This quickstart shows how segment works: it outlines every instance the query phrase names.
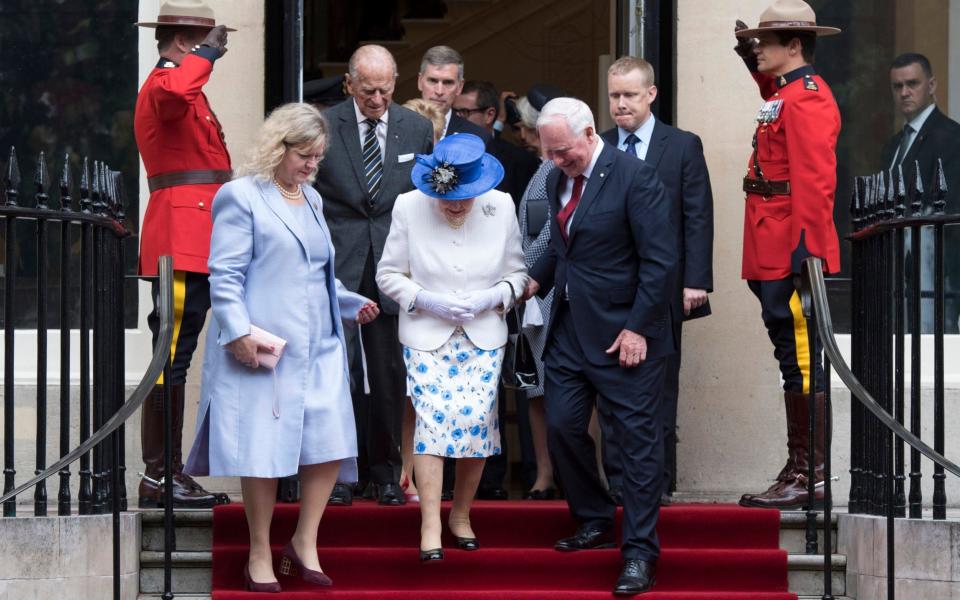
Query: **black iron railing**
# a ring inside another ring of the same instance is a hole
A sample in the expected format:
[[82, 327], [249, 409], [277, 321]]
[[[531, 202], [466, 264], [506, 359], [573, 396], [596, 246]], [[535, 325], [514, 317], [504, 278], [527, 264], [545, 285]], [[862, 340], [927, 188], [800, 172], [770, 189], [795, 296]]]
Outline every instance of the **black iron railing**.
[[[44, 155], [38, 157], [34, 206], [21, 206], [19, 200], [20, 173], [15, 150], [11, 150], [5, 177], [0, 217], [4, 222], [5, 243], [4, 270], [4, 488], [0, 499], [5, 517], [16, 517], [16, 496], [34, 488], [34, 515], [47, 516], [46, 479], [58, 474], [57, 514], [71, 515], [72, 503], [70, 464], [80, 461], [77, 501], [79, 514], [113, 514], [113, 598], [120, 599], [120, 512], [127, 509], [124, 476], [123, 428], [126, 421], [137, 411], [163, 371], [169, 368], [169, 349], [173, 334], [173, 268], [170, 256], [159, 259], [160, 300], [159, 305], [160, 329], [157, 346], [143, 378], [129, 398], [124, 399], [123, 240], [130, 234], [123, 226], [123, 194], [121, 174], [96, 161], [91, 172], [86, 158], [81, 169], [78, 206], [74, 206], [69, 156], [65, 157], [59, 184], [59, 207], [49, 206], [49, 177]], [[33, 478], [16, 486], [14, 384], [15, 327], [17, 315], [27, 307], [16, 303], [17, 230], [22, 222], [36, 223], [37, 323], [36, 468]], [[47, 310], [51, 283], [47, 279], [49, 228], [60, 233], [60, 408], [59, 431], [60, 458], [52, 465], [46, 466], [47, 396]], [[80, 273], [79, 355], [79, 445], [70, 450], [71, 407], [71, 331], [68, 311], [71, 275]], [[165, 548], [165, 598], [170, 598], [170, 554], [174, 546], [171, 508], [167, 508], [166, 521], [168, 532]], [[165, 398], [166, 472], [171, 472], [170, 398]], [[73, 258], [70, 248], [79, 241], [80, 258]], [[166, 507], [172, 507], [169, 488]]]
[[[818, 337], [823, 342], [826, 404], [824, 424], [814, 423], [814, 398], [811, 390], [810, 435], [813, 440], [815, 426], [825, 427], [824, 517], [829, 524], [831, 502], [830, 437], [830, 365], [851, 393], [851, 466], [849, 512], [887, 517], [887, 599], [893, 599], [896, 577], [894, 523], [896, 517], [922, 518], [921, 454], [933, 462], [933, 519], [946, 518], [945, 470], [960, 477], [960, 467], [944, 456], [944, 251], [944, 227], [960, 223], [959, 214], [945, 214], [946, 180], [939, 160], [929, 192], [925, 195], [919, 165], [914, 165], [912, 180], [906, 180], [901, 170], [856, 178], [852, 208], [852, 296], [851, 366], [847, 365], [836, 343], [820, 258], [806, 259], [799, 289], [811, 330], [811, 353]], [[922, 440], [921, 431], [921, 267], [923, 258], [932, 258], [934, 288], [931, 295], [934, 307], [933, 447]], [[906, 386], [905, 371], [907, 315], [911, 332], [910, 421], [908, 430], [905, 421]], [[830, 532], [826, 526], [824, 545], [824, 600], [832, 599], [831, 547]], [[808, 511], [807, 553], [816, 553], [815, 510]], [[920, 240], [923, 230], [933, 230], [933, 257], [925, 256]], [[910, 446], [909, 493], [905, 492], [905, 444]], [[809, 487], [810, 498], [814, 495], [813, 451], [811, 444]]]

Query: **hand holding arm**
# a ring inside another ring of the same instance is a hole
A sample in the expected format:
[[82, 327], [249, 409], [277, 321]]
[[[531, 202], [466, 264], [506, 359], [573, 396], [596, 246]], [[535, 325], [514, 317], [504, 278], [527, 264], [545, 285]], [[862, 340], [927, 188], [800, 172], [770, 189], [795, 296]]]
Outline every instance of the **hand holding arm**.
[[414, 301], [415, 308], [435, 315], [443, 319], [458, 323], [462, 323], [472, 320], [475, 316], [471, 311], [471, 304], [454, 295], [421, 290], [417, 295]]

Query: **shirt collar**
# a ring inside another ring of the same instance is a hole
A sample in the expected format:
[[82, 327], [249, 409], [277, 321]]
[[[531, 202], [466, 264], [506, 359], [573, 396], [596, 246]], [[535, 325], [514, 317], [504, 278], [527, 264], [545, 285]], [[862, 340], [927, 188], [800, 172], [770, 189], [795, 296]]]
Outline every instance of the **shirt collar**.
[[637, 137], [645, 147], [649, 147], [656, 120], [652, 112], [644, 123], [636, 130], [632, 132], [626, 130], [618, 126], [618, 147], [626, 147], [626, 139], [631, 133]]
[[786, 73], [777, 78], [777, 84], [778, 88], [782, 88], [796, 80], [808, 75], [812, 76], [816, 74], [812, 65], [805, 65]]
[[[368, 119], [360, 110], [358, 105], [355, 99], [353, 99], [353, 105], [358, 126]], [[389, 105], [388, 108], [384, 113], [379, 119], [381, 123], [387, 124], [388, 120], [389, 110]]]
[[919, 132], [930, 115], [936, 107], [935, 103], [931, 103], [913, 119], [908, 123], [913, 130], [914, 133]]
[[173, 68], [179, 66], [175, 62], [163, 57], [161, 57], [158, 62], [155, 68]]
[[589, 179], [602, 151], [604, 143], [598, 134], [596, 137], [597, 143], [590, 162], [582, 174], [587, 179]]

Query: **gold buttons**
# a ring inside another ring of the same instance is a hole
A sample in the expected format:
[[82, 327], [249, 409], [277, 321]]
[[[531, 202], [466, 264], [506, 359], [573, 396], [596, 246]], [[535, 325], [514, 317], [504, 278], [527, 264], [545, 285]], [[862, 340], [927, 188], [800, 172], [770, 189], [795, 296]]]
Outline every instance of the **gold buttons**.
[[204, 207], [204, 203], [203, 202], [199, 202], [198, 205], [198, 207], [202, 208]]

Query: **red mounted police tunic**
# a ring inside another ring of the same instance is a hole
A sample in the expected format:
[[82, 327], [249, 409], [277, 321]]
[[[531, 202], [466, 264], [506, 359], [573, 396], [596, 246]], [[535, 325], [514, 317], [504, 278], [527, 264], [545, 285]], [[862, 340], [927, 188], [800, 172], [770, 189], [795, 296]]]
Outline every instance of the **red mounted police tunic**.
[[777, 78], [757, 72], [752, 73], [766, 102], [757, 117], [755, 149], [750, 158], [743, 189], [747, 192], [745, 205], [742, 277], [748, 280], [779, 280], [799, 272], [802, 259], [812, 255], [823, 259], [825, 272], [834, 273], [840, 270], [838, 237], [833, 219], [833, 210], [836, 185], [836, 145], [840, 127], [840, 113], [829, 86], [808, 65]]
[[231, 163], [220, 125], [202, 91], [214, 67], [211, 61], [196, 54], [187, 54], [179, 66], [163, 59], [145, 80], [137, 99], [134, 125], [137, 145], [152, 187], [156, 184], [162, 187], [151, 192], [142, 225], [139, 270], [142, 275], [156, 275], [159, 255], [173, 255], [174, 270], [208, 273], [207, 263], [212, 225], [210, 210], [213, 198], [222, 183], [189, 183], [191, 181], [229, 178]]

